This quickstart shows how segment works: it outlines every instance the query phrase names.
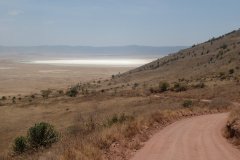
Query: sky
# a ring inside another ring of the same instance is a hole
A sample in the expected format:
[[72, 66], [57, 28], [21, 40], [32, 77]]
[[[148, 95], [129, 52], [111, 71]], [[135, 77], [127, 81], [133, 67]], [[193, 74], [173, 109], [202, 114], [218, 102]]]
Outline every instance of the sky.
[[74, 45], [97, 46], [141, 45], [154, 46], [188, 46], [205, 41], [215, 36], [216, 37], [236, 29], [240, 28], [240, 0], [0, 0], [0, 45], [17, 46], [54, 45]]

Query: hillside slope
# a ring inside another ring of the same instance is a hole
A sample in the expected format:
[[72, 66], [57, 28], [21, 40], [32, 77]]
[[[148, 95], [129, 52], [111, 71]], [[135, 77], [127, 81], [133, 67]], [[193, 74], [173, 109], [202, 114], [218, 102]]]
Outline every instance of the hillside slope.
[[171, 54], [167, 56], [135, 69], [118, 76], [113, 80], [117, 83], [134, 81], [139, 83], [141, 82], [158, 81], [160, 80], [173, 82], [179, 80], [179, 79], [191, 81], [197, 80], [230, 79], [235, 79], [239, 80], [240, 72], [239, 68], [240, 66], [240, 30], [237, 30], [224, 35], [217, 38], [213, 38], [208, 41], [198, 45], [194, 45], [190, 48], [182, 50], [174, 54]]

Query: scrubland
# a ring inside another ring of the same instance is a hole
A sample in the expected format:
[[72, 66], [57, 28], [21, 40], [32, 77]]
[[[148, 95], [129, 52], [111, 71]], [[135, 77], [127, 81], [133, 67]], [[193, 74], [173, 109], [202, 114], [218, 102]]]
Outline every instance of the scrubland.
[[[217, 38], [213, 38], [206, 42], [181, 51], [122, 74], [113, 75], [109, 78], [93, 80], [85, 82], [77, 82], [68, 88], [50, 89], [46, 88], [30, 94], [7, 96], [2, 96], [0, 102], [0, 148], [1, 154], [0, 159], [45, 159], [49, 160], [58, 159], [65, 160], [72, 159], [91, 160], [112, 159], [121, 160], [130, 158], [136, 150], [140, 149], [151, 136], [163, 127], [180, 119], [193, 116], [223, 112], [228, 112], [233, 110], [225, 127], [225, 136], [230, 139], [233, 143], [239, 145], [239, 107], [235, 101], [239, 103], [240, 89], [240, 71], [239, 67], [240, 61], [239, 51], [240, 45], [240, 31], [238, 30]], [[19, 136], [26, 136], [30, 127], [39, 122], [46, 122], [54, 126], [54, 129], [59, 133], [59, 137], [57, 141], [50, 145], [36, 148], [31, 146], [22, 153], [15, 153], [13, 150], [14, 139]]]
[[[88, 94], [79, 94], [74, 97], [63, 94], [68, 92], [66, 90], [61, 93], [53, 91], [46, 97], [39, 93], [33, 96], [24, 97], [20, 100], [16, 97], [16, 102], [12, 104], [12, 99], [4, 101], [8, 106], [2, 106], [1, 110], [4, 111], [1, 117], [2, 125], [1, 130], [1, 141], [4, 142], [0, 147], [5, 153], [1, 156], [7, 159], [36, 159], [40, 158], [51, 159], [127, 159], [132, 156], [135, 151], [141, 148], [145, 141], [149, 139], [154, 133], [163, 127], [180, 119], [193, 116], [223, 112], [228, 111], [231, 104], [229, 99], [215, 97], [211, 101], [204, 101], [198, 92], [204, 92], [214, 97], [214, 93], [206, 91], [210, 89], [206, 86], [198, 89], [188, 87], [188, 90], [179, 92], [171, 90], [171, 84], [163, 93], [159, 87], [160, 93], [152, 93], [150, 88], [144, 91], [140, 88], [127, 91], [125, 90], [116, 92], [112, 91], [106, 92], [88, 92]], [[28, 128], [41, 121], [45, 121], [54, 125], [56, 129], [60, 134], [59, 141], [50, 147], [37, 149], [31, 149], [21, 154], [17, 154], [12, 151], [12, 147], [14, 140], [17, 136], [26, 135]]]

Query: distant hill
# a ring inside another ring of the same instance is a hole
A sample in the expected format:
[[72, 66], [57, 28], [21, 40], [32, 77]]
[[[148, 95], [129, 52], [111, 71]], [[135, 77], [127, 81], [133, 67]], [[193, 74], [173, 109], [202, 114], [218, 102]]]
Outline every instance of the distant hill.
[[81, 56], [79, 57], [100, 56], [115, 56], [119, 57], [124, 56], [139, 58], [149, 57], [154, 58], [160, 57], [168, 54], [176, 52], [184, 48], [186, 48], [186, 46], [172, 46], [160, 47], [146, 46], [130, 45], [128, 46], [109, 46], [103, 47], [81, 46], [24, 46], [20, 47], [0, 46], [0, 55], [5, 56], [9, 56], [30, 57], [36, 57], [36, 56], [40, 57], [44, 56], [51, 57], [66, 57], [64, 56], [76, 57]]
[[137, 68], [130, 71], [117, 76], [113, 81], [115, 81], [115, 84], [122, 83], [127, 83], [131, 82], [140, 83], [157, 84], [161, 81], [175, 82], [182, 81], [187, 83], [198, 82], [202, 81], [205, 82], [223, 81], [226, 80], [238, 83], [240, 82], [240, 29], [217, 38], [213, 38], [205, 42], [191, 47], [158, 59], [150, 63]]

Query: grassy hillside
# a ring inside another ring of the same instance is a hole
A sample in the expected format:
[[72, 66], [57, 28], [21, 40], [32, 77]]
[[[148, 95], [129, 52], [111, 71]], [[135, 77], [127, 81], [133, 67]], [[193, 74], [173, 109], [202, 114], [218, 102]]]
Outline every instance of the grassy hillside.
[[[179, 79], [186, 79], [192, 81], [197, 80], [202, 78], [207, 79], [213, 79], [218, 77], [223, 74], [226, 76], [230, 73], [230, 69], [234, 69], [233, 73], [232, 78], [235, 78], [239, 76], [240, 52], [240, 30], [237, 30], [217, 38], [213, 38], [206, 42], [197, 45], [193, 45], [192, 47], [167, 56], [135, 69], [125, 73], [119, 76], [119, 78], [114, 80], [119, 82], [122, 80], [126, 82], [137, 81], [142, 82], [147, 81], [162, 80], [166, 80], [175, 81]], [[229, 76], [225, 78], [230, 78]]]
[[216, 91], [223, 86], [233, 88], [240, 83], [240, 30], [237, 30], [224, 35], [217, 38], [213, 38], [201, 44], [194, 45], [190, 48], [182, 50], [178, 52], [156, 60], [150, 63], [122, 74], [114, 75], [110, 83], [111, 88], [125, 88], [123, 86], [128, 86], [132, 87], [137, 86], [136, 88], [145, 88], [158, 87], [159, 83], [163, 82], [167, 82], [173, 86], [177, 83], [181, 83], [190, 87], [195, 86], [200, 83], [203, 83], [212, 88]]

